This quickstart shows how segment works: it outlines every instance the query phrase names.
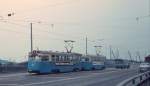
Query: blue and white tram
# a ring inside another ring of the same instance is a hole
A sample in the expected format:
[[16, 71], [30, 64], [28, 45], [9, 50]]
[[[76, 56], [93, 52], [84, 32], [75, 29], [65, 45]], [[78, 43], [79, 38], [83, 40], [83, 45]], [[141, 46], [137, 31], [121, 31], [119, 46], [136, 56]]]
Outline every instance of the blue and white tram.
[[93, 69], [98, 70], [105, 69], [105, 67], [106, 57], [102, 55], [99, 55], [95, 56], [91, 56], [92, 63], [93, 67]]
[[37, 50], [39, 51], [34, 51], [29, 53], [28, 66], [28, 72], [33, 73], [49, 73], [64, 72], [69, 72], [74, 71], [81, 70], [82, 66], [80, 63], [81, 58], [82, 54], [74, 53], [57, 52], [47, 51], [41, 51]]
[[105, 69], [105, 65], [106, 57], [102, 55], [95, 55], [97, 56], [93, 55], [85, 55], [87, 56], [82, 56], [81, 62], [82, 66], [82, 70], [98, 70]]
[[92, 62], [88, 56], [82, 56], [81, 62], [82, 68], [82, 70], [88, 71], [92, 70], [92, 66], [93, 68], [92, 63]]

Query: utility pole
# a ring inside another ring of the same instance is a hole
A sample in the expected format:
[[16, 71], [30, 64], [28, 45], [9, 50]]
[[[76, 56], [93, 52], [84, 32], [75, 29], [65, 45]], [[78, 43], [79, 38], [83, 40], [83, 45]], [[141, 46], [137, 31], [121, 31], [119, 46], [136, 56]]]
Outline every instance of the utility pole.
[[112, 50], [111, 46], [109, 46], [110, 50], [110, 59], [112, 59]]
[[139, 62], [141, 62], [141, 58], [140, 53], [138, 50], [136, 53], [139, 60]]
[[128, 49], [128, 53], [130, 60], [131, 64], [133, 61], [132, 56], [130, 51]]
[[128, 53], [130, 60], [131, 62], [132, 60], [132, 56], [130, 51], [128, 49]]
[[135, 58], [136, 56], [136, 62], [138, 62], [138, 56], [136, 54]]
[[86, 37], [86, 56], [87, 54], [87, 35]]
[[149, 1], [149, 18], [150, 16], [150, 0]]
[[30, 31], [31, 35], [30, 33], [31, 46], [31, 53], [33, 50], [33, 40], [32, 27], [32, 23], [30, 23]]
[[118, 59], [120, 57], [120, 53], [118, 47], [117, 49], [117, 53], [116, 58]]
[[111, 51], [114, 58], [115, 59], [117, 59], [115, 55], [113, 50]]

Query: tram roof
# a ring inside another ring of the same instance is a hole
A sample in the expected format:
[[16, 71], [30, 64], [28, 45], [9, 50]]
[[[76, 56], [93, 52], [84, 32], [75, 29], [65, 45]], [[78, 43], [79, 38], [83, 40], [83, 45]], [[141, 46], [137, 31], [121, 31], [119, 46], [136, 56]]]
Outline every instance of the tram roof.
[[106, 58], [106, 56], [100, 55], [85, 55], [82, 57], [86, 57], [99, 58]]
[[73, 52], [71, 53], [64, 52], [54, 51], [47, 51], [37, 50], [32, 51], [40, 54], [45, 54], [58, 55], [75, 55], [82, 56], [82, 54]]

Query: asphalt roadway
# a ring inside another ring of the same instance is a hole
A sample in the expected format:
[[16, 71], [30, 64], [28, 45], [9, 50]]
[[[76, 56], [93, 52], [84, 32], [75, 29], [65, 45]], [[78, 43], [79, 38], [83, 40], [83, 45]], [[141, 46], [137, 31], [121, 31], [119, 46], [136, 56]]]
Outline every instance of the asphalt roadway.
[[77, 72], [65, 73], [51, 74], [39, 75], [26, 73], [22, 73], [6, 74], [0, 74], [0, 86], [115, 86], [122, 81], [137, 74], [138, 74], [137, 69], [133, 68], [135, 69], [124, 69], [120, 70], [116, 69], [109, 69], [93, 71], [83, 71]]

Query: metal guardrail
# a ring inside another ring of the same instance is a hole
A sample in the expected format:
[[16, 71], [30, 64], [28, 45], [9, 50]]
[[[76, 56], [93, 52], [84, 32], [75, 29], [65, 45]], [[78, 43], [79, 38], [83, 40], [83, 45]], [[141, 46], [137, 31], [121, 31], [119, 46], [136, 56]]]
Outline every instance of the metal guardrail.
[[150, 78], [150, 71], [137, 75], [125, 80], [117, 85], [118, 86], [136, 86], [143, 82], [144, 81]]
[[0, 66], [0, 73], [7, 72], [13, 72], [22, 71], [26, 71], [27, 69], [27, 67], [25, 66]]

